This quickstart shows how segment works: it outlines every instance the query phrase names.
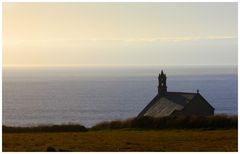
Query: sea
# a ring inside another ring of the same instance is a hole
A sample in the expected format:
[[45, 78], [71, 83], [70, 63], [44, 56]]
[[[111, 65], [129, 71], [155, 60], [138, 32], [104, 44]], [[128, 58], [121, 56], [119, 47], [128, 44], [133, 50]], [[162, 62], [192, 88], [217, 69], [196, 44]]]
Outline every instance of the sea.
[[158, 75], [162, 69], [167, 76], [167, 90], [179, 92], [196, 92], [198, 89], [200, 93], [215, 109], [215, 114], [237, 115], [238, 111], [238, 73], [237, 66], [85, 66], [83, 67], [23, 67], [15, 68], [13, 67], [3, 68], [2, 97], [3, 97], [2, 106], [3, 125], [12, 126], [31, 126], [55, 124], [79, 124], [90, 127], [102, 121], [121, 120], [129, 118], [136, 117], [139, 113], [153, 98], [157, 94], [158, 80]]

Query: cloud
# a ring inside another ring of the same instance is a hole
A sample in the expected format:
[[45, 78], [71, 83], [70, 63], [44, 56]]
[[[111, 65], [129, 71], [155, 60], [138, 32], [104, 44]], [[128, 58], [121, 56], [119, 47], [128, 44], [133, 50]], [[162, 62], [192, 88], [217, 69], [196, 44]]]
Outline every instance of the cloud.
[[237, 37], [231, 36], [209, 36], [205, 37], [160, 37], [150, 38], [146, 38], [134, 39], [134, 38], [123, 40], [126, 42], [177, 42], [186, 41], [203, 40], [218, 40], [233, 39], [237, 39]]
[[136, 42], [178, 42], [185, 41], [202, 40], [218, 40], [233, 39], [237, 39], [237, 37], [233, 36], [212, 36], [200, 37], [196, 36], [196, 37], [187, 36], [185, 37], [152, 37], [134, 38], [128, 38], [110, 39], [106, 39], [98, 38], [82, 40], [77, 40], [71, 39], [67, 41], [74, 41], [97, 42], [129, 42], [127, 43]]
[[189, 41], [208, 40], [224, 40], [237, 39], [237, 37], [233, 36], [208, 36], [204, 37], [198, 36], [193, 37], [191, 36], [185, 36], [183, 37], [154, 37], [134, 38], [123, 38], [115, 39], [109, 38], [105, 39], [101, 38], [85, 39], [65, 39], [67, 38], [61, 39], [57, 39], [37, 40], [10, 40], [12, 41], [4, 40], [4, 45], [20, 45], [26, 44], [27, 46], [31, 45], [42, 44], [42, 45], [46, 43], [49, 44], [49, 43], [53, 43], [53, 45], [56, 45], [60, 43], [62, 44], [67, 43], [159, 43], [165, 43], [184, 42]]

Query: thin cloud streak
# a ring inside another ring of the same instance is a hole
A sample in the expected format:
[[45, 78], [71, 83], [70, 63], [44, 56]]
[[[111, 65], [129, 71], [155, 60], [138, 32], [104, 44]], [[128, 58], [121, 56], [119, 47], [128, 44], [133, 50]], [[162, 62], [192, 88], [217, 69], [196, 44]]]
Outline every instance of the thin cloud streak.
[[191, 37], [158, 37], [146, 38], [135, 38], [117, 39], [103, 39], [99, 38], [89, 39], [58, 39], [40, 40], [13, 40], [9, 41], [5, 40], [3, 44], [4, 45], [14, 45], [26, 43], [30, 42], [33, 43], [53, 43], [60, 42], [62, 43], [67, 42], [65, 43], [74, 42], [92, 42], [90, 43], [97, 42], [109, 42], [109, 43], [113, 42], [132, 43], [152, 43], [156, 42], [163, 43], [168, 43], [192, 41], [209, 40], [221, 40], [238, 39], [238, 37], [232, 36], [211, 36], [201, 37], [195, 36], [197, 37], [193, 37], [189, 36]]

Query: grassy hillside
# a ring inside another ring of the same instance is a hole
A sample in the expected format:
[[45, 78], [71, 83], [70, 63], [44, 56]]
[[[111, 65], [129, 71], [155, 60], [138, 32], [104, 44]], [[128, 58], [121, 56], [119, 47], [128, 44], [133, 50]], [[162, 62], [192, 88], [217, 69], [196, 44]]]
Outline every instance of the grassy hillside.
[[237, 129], [229, 129], [225, 130], [209, 130], [205, 131], [201, 130], [109, 130], [93, 131], [83, 132], [47, 133], [3, 133], [3, 151], [46, 151], [48, 147], [53, 147], [57, 149], [61, 149], [71, 151], [237, 151]]
[[22, 133], [26, 132], [30, 133], [30, 132], [34, 133], [39, 132], [84, 132], [88, 130], [88, 129], [81, 125], [73, 124], [65, 125], [65, 124], [63, 125], [45, 125], [30, 127], [14, 127], [4, 126], [2, 127], [3, 133]]
[[129, 119], [120, 121], [120, 120], [111, 121], [107, 122], [102, 122], [97, 124], [91, 128], [87, 128], [83, 126], [78, 124], [58, 125], [44, 125], [33, 127], [17, 127], [3, 126], [3, 133], [15, 133], [34, 132], [32, 133], [41, 132], [84, 132], [90, 130], [121, 129], [131, 128], [136, 129], [146, 129], [144, 130], [152, 129], [156, 130], [167, 129], [202, 129], [207, 130], [224, 129], [237, 128], [238, 120], [237, 116], [216, 115], [214, 116], [205, 117], [203, 116], [173, 116], [157, 118], [148, 117], [136, 118]]
[[216, 129], [237, 128], [238, 123], [238, 119], [237, 116], [217, 115], [213, 116], [208, 116], [210, 117], [202, 116], [171, 116], [158, 118], [148, 117], [134, 118], [121, 121], [117, 120], [116, 121], [104, 122], [97, 124], [90, 129], [92, 130], [113, 129], [133, 128], [150, 129], [157, 129], [155, 130], [164, 129], [212, 129], [210, 130]]
[[237, 116], [230, 116], [218, 115], [216, 116], [204, 117], [198, 116], [172, 117], [154, 118], [148, 117], [128, 119], [121, 121], [116, 121], [104, 122], [97, 124], [91, 128], [85, 128], [84, 126], [71, 124], [72, 125], [55, 125], [31, 127], [13, 127], [3, 126], [3, 151], [44, 151], [57, 149], [61, 151], [237, 151]]

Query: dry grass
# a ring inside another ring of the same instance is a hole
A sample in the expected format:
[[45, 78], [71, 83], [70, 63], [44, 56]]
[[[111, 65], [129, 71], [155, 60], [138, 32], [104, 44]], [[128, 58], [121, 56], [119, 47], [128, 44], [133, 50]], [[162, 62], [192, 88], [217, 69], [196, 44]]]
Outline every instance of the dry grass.
[[3, 133], [3, 151], [46, 151], [47, 147], [51, 146], [51, 147], [73, 151], [237, 151], [237, 129], [228, 129], [224, 130], [211, 130], [206, 131], [198, 130], [139, 130], [105, 130], [97, 131], [79, 132], [72, 133], [70, 132], [60, 133], [53, 132], [55, 133]]
[[4, 126], [2, 127], [2, 131], [5, 133], [25, 133], [34, 132], [32, 133], [41, 132], [84, 132], [88, 130], [84, 126], [77, 124], [63, 124], [61, 125], [41, 125], [33, 127], [18, 127]]
[[116, 129], [131, 128], [152, 129], [205, 129], [222, 129], [237, 128], [238, 122], [238, 117], [236, 116], [220, 115], [215, 115], [213, 116], [170, 116], [157, 118], [149, 117], [134, 118], [120, 121], [120, 120], [106, 122], [102, 122], [92, 127], [91, 130]]

